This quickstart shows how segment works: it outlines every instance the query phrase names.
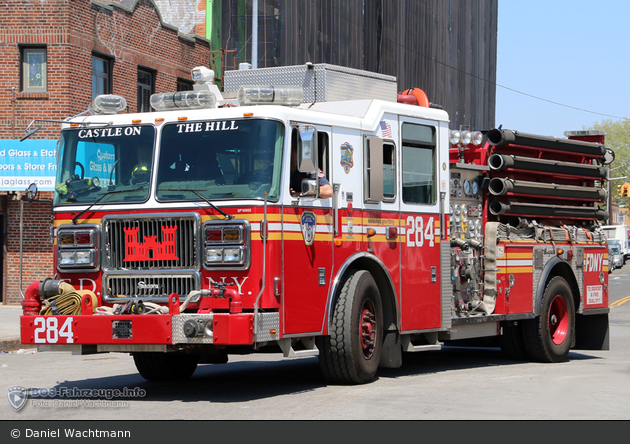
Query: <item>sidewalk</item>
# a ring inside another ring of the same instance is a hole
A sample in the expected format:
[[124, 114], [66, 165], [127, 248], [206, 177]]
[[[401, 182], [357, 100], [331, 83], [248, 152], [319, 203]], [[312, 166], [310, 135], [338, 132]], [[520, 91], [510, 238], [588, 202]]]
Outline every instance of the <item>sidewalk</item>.
[[15, 350], [23, 348], [30, 348], [30, 345], [22, 345], [20, 342], [20, 317], [22, 314], [22, 307], [19, 305], [4, 305], [0, 304], [0, 351], [6, 351]]

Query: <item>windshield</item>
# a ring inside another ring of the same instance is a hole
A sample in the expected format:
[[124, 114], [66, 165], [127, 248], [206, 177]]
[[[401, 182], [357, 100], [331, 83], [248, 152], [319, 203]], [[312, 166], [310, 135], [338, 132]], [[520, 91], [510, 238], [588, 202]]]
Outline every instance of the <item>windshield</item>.
[[268, 199], [278, 199], [284, 130], [284, 125], [278, 121], [248, 119], [244, 120], [210, 121], [178, 123], [165, 125], [162, 131], [157, 177], [157, 199], [162, 201], [199, 200], [200, 196], [212, 200], [242, 198], [263, 198], [266, 191]]
[[143, 202], [148, 199], [155, 134], [155, 128], [151, 126], [133, 126], [119, 127], [93, 127], [61, 131], [60, 168], [57, 174], [57, 181], [55, 197], [55, 204], [71, 204], [82, 203]]

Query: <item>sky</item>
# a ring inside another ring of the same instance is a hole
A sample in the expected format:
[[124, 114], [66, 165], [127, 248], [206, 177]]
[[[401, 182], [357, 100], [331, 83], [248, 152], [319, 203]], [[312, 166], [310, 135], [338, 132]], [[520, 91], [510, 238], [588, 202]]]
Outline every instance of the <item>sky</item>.
[[630, 0], [526, 0], [499, 0], [498, 27], [496, 126], [527, 133], [562, 138], [565, 131], [580, 130], [604, 120], [618, 121], [630, 117], [630, 25]]

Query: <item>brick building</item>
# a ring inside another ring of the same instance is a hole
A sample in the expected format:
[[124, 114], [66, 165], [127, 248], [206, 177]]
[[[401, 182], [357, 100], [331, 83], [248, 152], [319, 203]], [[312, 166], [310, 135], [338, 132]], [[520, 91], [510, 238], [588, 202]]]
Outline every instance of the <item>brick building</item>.
[[[154, 0], [101, 1], [93, 0], [0, 0], [0, 67], [3, 74], [0, 90], [0, 224], [3, 228], [1, 264], [2, 281], [1, 298], [3, 304], [17, 304], [21, 303], [20, 278], [22, 291], [35, 280], [54, 275], [52, 258], [53, 248], [50, 241], [51, 210], [54, 182], [56, 141], [59, 137], [60, 123], [42, 122], [42, 128], [25, 142], [19, 142], [33, 119], [60, 120], [86, 111], [95, 95], [110, 93], [126, 97], [129, 112], [149, 109], [149, 98], [152, 93], [191, 88], [190, 69], [200, 65], [209, 66], [210, 41], [197, 35], [182, 34], [174, 27], [165, 23]], [[19, 199], [33, 176], [40, 183], [40, 194], [35, 202], [24, 202]], [[23, 219], [22, 239], [20, 244], [20, 215]], [[20, 274], [20, 254], [24, 265]], [[28, 176], [34, 170], [41, 175]]]

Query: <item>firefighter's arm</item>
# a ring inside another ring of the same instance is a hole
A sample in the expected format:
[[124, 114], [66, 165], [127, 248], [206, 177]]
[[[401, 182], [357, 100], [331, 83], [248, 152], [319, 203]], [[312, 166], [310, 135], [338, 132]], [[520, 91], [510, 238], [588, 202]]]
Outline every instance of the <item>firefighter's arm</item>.
[[331, 185], [329, 184], [323, 184], [320, 186], [319, 193], [319, 198], [329, 198], [333, 196], [333, 189]]
[[319, 187], [319, 193], [318, 198], [329, 198], [333, 196], [333, 189], [331, 185], [321, 170], [319, 170], [317, 175]]

